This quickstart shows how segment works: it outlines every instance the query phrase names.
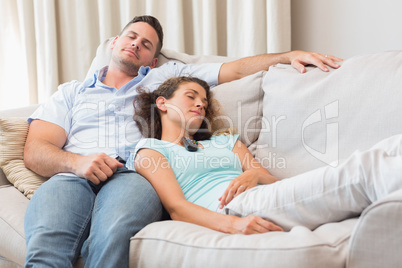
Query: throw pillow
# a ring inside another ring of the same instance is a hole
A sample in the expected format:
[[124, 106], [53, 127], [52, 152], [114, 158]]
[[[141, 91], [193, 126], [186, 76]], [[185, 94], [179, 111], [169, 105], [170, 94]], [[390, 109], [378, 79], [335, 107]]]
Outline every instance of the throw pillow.
[[263, 106], [262, 102], [264, 93], [262, 87], [263, 78], [266, 72], [265, 70], [245, 77], [241, 79], [219, 85], [212, 89], [213, 96], [221, 105], [222, 118], [225, 126], [235, 130], [240, 135], [240, 139], [248, 148], [256, 141], [259, 135], [261, 127], [262, 112]]
[[23, 159], [23, 153], [29, 126], [25, 118], [12, 118], [0, 118], [0, 167], [3, 171], [9, 181], [30, 200], [35, 191], [46, 179], [30, 170], [25, 167]]

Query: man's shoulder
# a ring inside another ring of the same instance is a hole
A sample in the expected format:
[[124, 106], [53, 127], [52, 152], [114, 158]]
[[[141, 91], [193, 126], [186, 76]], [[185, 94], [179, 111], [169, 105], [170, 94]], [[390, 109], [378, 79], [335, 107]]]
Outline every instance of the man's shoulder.
[[182, 63], [184, 62], [173, 61], [170, 61], [166, 62], [152, 69], [153, 70], [158, 70], [169, 69], [176, 68], [187, 65], [188, 64]]
[[87, 88], [93, 85], [93, 82], [87, 79], [83, 83], [82, 81], [74, 80], [67, 82], [64, 83], [59, 86], [58, 90], [66, 93], [70, 93], [77, 94]]

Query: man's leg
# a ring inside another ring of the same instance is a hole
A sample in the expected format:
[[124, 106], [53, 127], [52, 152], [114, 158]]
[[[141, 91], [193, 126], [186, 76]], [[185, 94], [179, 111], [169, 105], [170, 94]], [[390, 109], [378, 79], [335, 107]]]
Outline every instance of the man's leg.
[[86, 267], [128, 267], [129, 257], [129, 245], [131, 237], [148, 224], [161, 219], [162, 215], [162, 206], [156, 192], [147, 180], [135, 172], [122, 168], [106, 182], [98, 194], [94, 206], [90, 234], [83, 247], [82, 252]]
[[338, 221], [359, 215], [367, 206], [394, 191], [402, 189], [402, 135], [397, 135], [380, 142], [369, 150], [361, 152], [357, 151], [350, 157], [335, 168], [331, 167], [325, 167], [268, 185], [255, 187], [243, 193], [230, 202], [221, 212], [240, 216], [255, 215], [260, 216], [272, 221], [287, 230], [297, 225], [303, 225], [313, 230], [320, 225], [325, 223]]
[[58, 175], [51, 178], [37, 189], [30, 202], [25, 217], [25, 231], [27, 246], [26, 267], [72, 267], [78, 257], [83, 242], [88, 235], [90, 222], [95, 195], [86, 180], [76, 177], [62, 176]]

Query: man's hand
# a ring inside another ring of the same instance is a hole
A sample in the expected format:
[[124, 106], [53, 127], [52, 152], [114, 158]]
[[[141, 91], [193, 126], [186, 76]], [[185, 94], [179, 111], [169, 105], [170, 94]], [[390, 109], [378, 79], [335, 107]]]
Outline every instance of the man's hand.
[[75, 164], [74, 173], [78, 176], [86, 179], [92, 182], [96, 185], [103, 181], [105, 181], [115, 173], [117, 169], [124, 166], [124, 165], [117, 160], [109, 156], [104, 153], [98, 153], [93, 155], [78, 157]]
[[284, 230], [280, 227], [264, 219], [257, 216], [238, 217], [234, 216], [233, 220], [232, 225], [233, 228], [231, 232], [234, 233], [238, 233], [247, 235], [251, 234], [255, 234], [264, 233], [272, 231], [282, 231]]
[[327, 66], [334, 68], [338, 68], [342, 65], [336, 63], [344, 60], [334, 56], [321, 54], [322, 53], [316, 53], [301, 51], [292, 51], [288, 53], [289, 59], [290, 64], [297, 70], [301, 73], [305, 73], [306, 71], [305, 65], [312, 65], [316, 66], [325, 72], [328, 72], [329, 70]]
[[313, 65], [328, 73], [329, 70], [327, 66], [334, 68], [339, 68], [340, 66], [337, 62], [343, 61], [342, 59], [332, 56], [322, 54], [303, 51], [289, 51], [291, 52], [277, 53], [272, 53], [242, 58], [231, 62], [224, 63], [221, 68], [219, 73], [218, 80], [219, 84], [220, 84], [236, 80], [255, 73], [259, 71], [267, 71], [270, 66], [280, 63], [285, 64], [290, 64], [301, 73], [305, 73], [306, 71], [305, 65]]

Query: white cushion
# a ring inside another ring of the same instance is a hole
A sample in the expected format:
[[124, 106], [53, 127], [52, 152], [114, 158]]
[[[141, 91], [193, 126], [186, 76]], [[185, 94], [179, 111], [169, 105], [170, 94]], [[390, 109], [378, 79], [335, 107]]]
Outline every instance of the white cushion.
[[357, 219], [352, 219], [337, 223], [332, 223], [321, 226], [312, 232], [304, 227], [295, 227], [289, 232], [273, 232], [256, 235], [236, 235], [221, 233], [193, 224], [176, 221], [167, 221], [153, 223], [147, 226], [131, 239], [130, 246], [130, 264], [134, 267], [324, 267], [328, 268], [335, 267], [345, 267], [345, 263], [348, 252], [348, 241]]
[[242, 79], [222, 84], [217, 86], [212, 89], [213, 97], [219, 101], [223, 115], [222, 117], [226, 127], [234, 129], [236, 133], [240, 134], [240, 140], [248, 147], [256, 141], [260, 133], [263, 107], [263, 95], [262, 82], [266, 71], [262, 71], [248, 76]]
[[402, 51], [395, 51], [354, 57], [344, 61], [341, 68], [326, 73], [316, 68], [308, 68], [307, 74], [299, 74], [289, 65], [280, 65], [271, 67], [265, 76], [263, 86], [264, 92], [263, 125], [258, 141], [258, 147], [256, 157], [271, 173], [279, 178], [290, 177], [309, 170], [330, 164], [336, 166], [339, 160], [344, 159], [357, 149], [361, 150], [367, 149], [382, 139], [402, 132]]

